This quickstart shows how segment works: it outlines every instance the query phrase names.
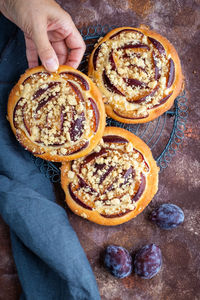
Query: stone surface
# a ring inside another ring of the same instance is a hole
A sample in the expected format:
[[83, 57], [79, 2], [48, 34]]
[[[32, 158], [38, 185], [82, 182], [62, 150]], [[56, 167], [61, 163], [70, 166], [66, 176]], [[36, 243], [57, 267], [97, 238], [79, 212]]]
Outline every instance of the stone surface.
[[[174, 0], [170, 1], [160, 0], [155, 1], [147, 0], [101, 0], [97, 1], [93, 0], [69, 1], [59, 0], [58, 2], [69, 12], [78, 27], [94, 24], [108, 24], [117, 26], [128, 25], [138, 26], [142, 23], [148, 25], [152, 28], [168, 38], [176, 48], [180, 56], [185, 77], [185, 85], [189, 102], [189, 114], [184, 141], [170, 164], [160, 175], [159, 190], [152, 202], [141, 215], [125, 224], [113, 228], [100, 226], [89, 222], [73, 214], [67, 209], [70, 221], [78, 235], [96, 276], [102, 300], [127, 300], [131, 299], [140, 300], [177, 300], [200, 299], [200, 227], [199, 223], [200, 217], [199, 205], [200, 185], [199, 175], [200, 167], [200, 128], [199, 83], [200, 77], [199, 60], [200, 38], [200, 0]], [[122, 245], [133, 253], [142, 246], [150, 243], [154, 243], [160, 246], [163, 254], [163, 266], [161, 272], [150, 280], [144, 280], [134, 275], [120, 280], [115, 278], [106, 271], [102, 265], [102, 258], [105, 247], [110, 244]], [[20, 291], [20, 286], [11, 252], [8, 228], [1, 219], [0, 222], [0, 300], [14, 300], [19, 299]], [[174, 203], [181, 207], [185, 214], [185, 222], [173, 231], [164, 231], [158, 228], [147, 220], [147, 215], [151, 208], [162, 203]], [[64, 195], [59, 186], [56, 186], [56, 193], [59, 204], [63, 205]]]

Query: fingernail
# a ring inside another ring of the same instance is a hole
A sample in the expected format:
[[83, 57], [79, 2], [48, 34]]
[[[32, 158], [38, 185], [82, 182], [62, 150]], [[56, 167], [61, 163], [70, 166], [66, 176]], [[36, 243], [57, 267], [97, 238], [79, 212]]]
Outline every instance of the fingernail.
[[51, 58], [45, 61], [45, 68], [51, 72], [55, 72], [58, 68], [58, 63], [56, 59], [55, 58]]

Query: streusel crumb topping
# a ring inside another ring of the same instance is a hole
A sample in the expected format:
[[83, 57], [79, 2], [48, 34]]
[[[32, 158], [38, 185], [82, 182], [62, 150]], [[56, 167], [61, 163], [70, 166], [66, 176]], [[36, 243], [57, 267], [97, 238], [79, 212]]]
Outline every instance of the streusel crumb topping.
[[126, 111], [126, 116], [139, 117], [146, 117], [148, 114], [148, 110], [163, 103], [171, 94], [171, 83], [169, 84], [169, 73], [173, 71], [174, 73], [174, 64], [170, 55], [167, 54], [163, 46], [157, 41], [136, 30], [124, 29], [112, 36], [101, 44], [96, 50], [94, 54], [93, 62], [95, 65], [94, 70], [103, 75], [99, 76], [95, 76], [95, 82], [104, 92], [107, 101], [120, 116]]
[[85, 204], [101, 214], [109, 216], [124, 213], [135, 209], [135, 204], [139, 199], [145, 187], [145, 179], [147, 174], [150, 170], [148, 165], [143, 155], [138, 150], [134, 149], [133, 144], [125, 140], [117, 142], [116, 140], [112, 143], [112, 135], [110, 140], [102, 140], [93, 152], [84, 158], [80, 158], [72, 162], [71, 170], [69, 170], [67, 175], [71, 182], [70, 184], [70, 188], [73, 192], [74, 198], [79, 199]]
[[49, 151], [51, 155], [67, 155], [73, 150], [77, 150], [85, 144], [94, 135], [98, 125], [98, 121], [96, 117], [97, 109], [95, 102], [90, 96], [89, 85], [84, 78], [79, 75], [73, 76], [72, 71], [69, 76], [65, 74], [56, 79], [48, 73], [44, 72], [40, 72], [27, 78], [20, 86], [17, 95], [19, 98], [14, 109], [13, 122], [17, 131], [22, 130], [32, 142], [43, 147], [44, 149]]

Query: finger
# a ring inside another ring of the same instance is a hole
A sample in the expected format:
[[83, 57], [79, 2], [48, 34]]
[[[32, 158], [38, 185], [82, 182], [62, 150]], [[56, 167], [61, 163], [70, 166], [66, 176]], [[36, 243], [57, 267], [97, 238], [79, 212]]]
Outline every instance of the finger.
[[36, 24], [38, 25], [37, 28], [34, 29], [33, 34], [33, 39], [35, 43], [37, 50], [39, 56], [42, 63], [47, 70], [51, 72], [55, 72], [58, 68], [59, 66], [59, 62], [56, 54], [50, 42], [48, 37], [47, 32], [46, 24], [40, 23], [41, 24]]
[[84, 54], [86, 47], [84, 42], [80, 34], [76, 28], [75, 25], [71, 33], [66, 37], [65, 42], [67, 46], [71, 50], [67, 59], [66, 65], [67, 64], [75, 68], [77, 68], [79, 65]]
[[59, 62], [60, 65], [65, 64], [67, 59], [67, 53], [68, 53], [66, 44], [65, 43], [62, 39], [61, 41], [57, 42], [52, 42], [52, 45], [55, 51], [58, 58]]
[[29, 68], [32, 68], [38, 66], [38, 56], [36, 47], [33, 41], [29, 38], [25, 36], [26, 52], [27, 59]]
[[77, 69], [80, 63], [83, 56], [82, 50], [80, 53], [80, 49], [74, 49], [70, 51], [69, 54], [68, 59], [67, 57], [66, 65], [68, 65], [76, 69]]

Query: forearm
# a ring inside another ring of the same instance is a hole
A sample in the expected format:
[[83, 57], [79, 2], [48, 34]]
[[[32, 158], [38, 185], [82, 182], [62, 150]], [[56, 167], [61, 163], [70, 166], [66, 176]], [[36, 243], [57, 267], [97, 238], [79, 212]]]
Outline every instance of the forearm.
[[46, 8], [51, 9], [52, 9], [52, 7], [60, 6], [53, 0], [0, 0], [0, 9], [1, 11], [4, 15], [6, 17], [13, 22], [24, 31], [25, 34], [30, 35], [32, 34], [32, 25], [36, 23], [37, 19], [41, 19]]
[[0, 0], [0, 9], [1, 13], [9, 19], [11, 20], [11, 12], [14, 12], [16, 8], [15, 9], [16, 4], [16, 0]]
[[27, 13], [26, 8], [28, 6], [26, 2], [29, 2], [29, 4], [31, 0], [0, 0], [0, 10], [4, 16], [14, 23], [23, 30], [23, 31], [28, 33], [27, 30], [24, 25], [25, 25], [24, 18], [23, 20], [22, 15]]

